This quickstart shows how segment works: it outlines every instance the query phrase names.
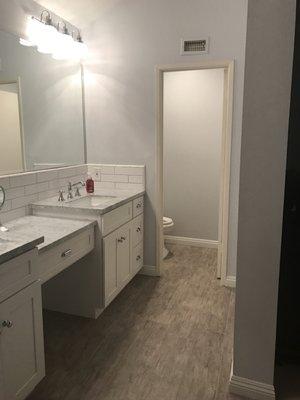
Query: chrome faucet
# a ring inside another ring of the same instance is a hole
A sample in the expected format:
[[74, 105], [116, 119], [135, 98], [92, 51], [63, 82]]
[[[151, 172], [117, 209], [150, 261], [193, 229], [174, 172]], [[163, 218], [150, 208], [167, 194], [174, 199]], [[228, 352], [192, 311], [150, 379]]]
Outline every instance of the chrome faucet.
[[72, 187], [72, 183], [70, 181], [68, 184], [68, 192], [67, 199], [73, 199]]
[[59, 190], [59, 194], [58, 201], [61, 202], [65, 201], [63, 194], [65, 192], [63, 190]]
[[70, 188], [71, 187], [72, 190], [72, 187], [75, 187], [75, 197], [77, 197], [81, 196], [81, 194], [79, 189], [80, 185], [81, 187], [85, 187], [85, 182], [81, 181], [71, 184]]

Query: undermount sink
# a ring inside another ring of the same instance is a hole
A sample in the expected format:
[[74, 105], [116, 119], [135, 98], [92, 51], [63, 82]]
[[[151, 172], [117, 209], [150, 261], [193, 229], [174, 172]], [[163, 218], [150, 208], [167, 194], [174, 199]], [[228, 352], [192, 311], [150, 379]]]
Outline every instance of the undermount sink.
[[77, 207], [97, 207], [101, 206], [117, 197], [115, 196], [95, 195], [89, 195], [91, 196], [86, 196], [81, 198], [73, 199], [68, 202], [68, 205], [72, 207], [72, 206]]

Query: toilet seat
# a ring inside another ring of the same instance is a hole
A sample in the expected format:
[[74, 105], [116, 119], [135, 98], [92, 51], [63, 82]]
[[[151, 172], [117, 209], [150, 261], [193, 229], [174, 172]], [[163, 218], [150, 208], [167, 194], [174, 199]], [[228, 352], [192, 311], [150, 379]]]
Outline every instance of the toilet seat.
[[172, 227], [174, 224], [173, 220], [171, 218], [167, 217], [163, 217], [163, 226], [166, 227]]

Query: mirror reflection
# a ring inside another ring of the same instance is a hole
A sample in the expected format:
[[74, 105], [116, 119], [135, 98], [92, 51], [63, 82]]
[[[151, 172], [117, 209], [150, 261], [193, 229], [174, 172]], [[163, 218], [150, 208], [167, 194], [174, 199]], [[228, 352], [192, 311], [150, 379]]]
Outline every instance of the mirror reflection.
[[35, 48], [20, 46], [18, 37], [6, 32], [0, 31], [0, 146], [1, 150], [0, 165], [0, 175], [26, 171], [37, 170], [84, 163], [84, 137], [83, 126], [81, 66], [79, 62], [55, 60], [49, 55], [38, 53]]

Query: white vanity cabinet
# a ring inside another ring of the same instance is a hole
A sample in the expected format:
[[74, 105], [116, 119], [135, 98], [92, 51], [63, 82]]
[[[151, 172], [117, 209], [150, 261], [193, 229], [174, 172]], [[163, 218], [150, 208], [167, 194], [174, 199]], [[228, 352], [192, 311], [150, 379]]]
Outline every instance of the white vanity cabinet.
[[131, 278], [131, 225], [127, 223], [126, 225], [118, 229], [106, 237], [104, 239], [104, 261], [105, 303], [105, 307], [109, 304], [128, 282]]
[[[35, 271], [37, 267], [36, 262], [37, 253], [36, 250], [32, 250], [0, 266], [0, 276], [4, 274], [6, 280], [12, 290], [7, 293], [7, 299], [1, 298], [0, 307], [0, 400], [22, 400], [32, 391], [37, 384], [45, 375], [44, 347], [43, 336], [41, 285], [37, 280], [25, 286], [26, 281], [28, 284], [28, 277], [36, 275]], [[23, 289], [17, 285], [23, 281], [24, 283]]]
[[[135, 200], [126, 204], [125, 205], [110, 212], [105, 215], [102, 224], [104, 233], [108, 224], [104, 221], [114, 221], [114, 227], [120, 226], [112, 232], [103, 237], [104, 262], [104, 304], [106, 308], [109, 304], [126, 285], [139, 271], [143, 265], [143, 206], [138, 207], [137, 212], [133, 212], [135, 204], [143, 204], [143, 198], [141, 197], [138, 202]], [[122, 224], [127, 217], [128, 222], [123, 225]], [[132, 219], [134, 214], [139, 216]]]

